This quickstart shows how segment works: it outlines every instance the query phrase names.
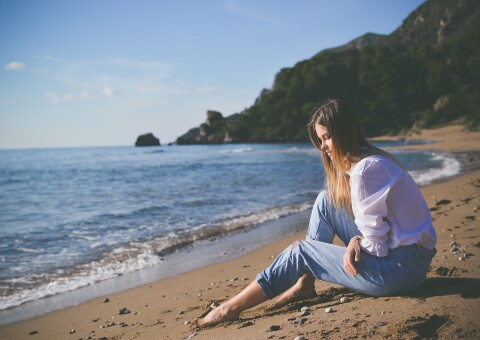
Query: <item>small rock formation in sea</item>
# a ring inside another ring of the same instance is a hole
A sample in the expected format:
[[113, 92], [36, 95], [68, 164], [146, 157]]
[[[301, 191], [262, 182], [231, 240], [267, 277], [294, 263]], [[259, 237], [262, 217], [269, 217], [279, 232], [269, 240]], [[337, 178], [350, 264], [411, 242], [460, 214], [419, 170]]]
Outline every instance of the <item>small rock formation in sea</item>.
[[207, 118], [205, 122], [198, 127], [190, 129], [187, 133], [177, 138], [177, 145], [194, 144], [211, 144], [234, 143], [242, 141], [233, 133], [235, 124], [239, 121], [241, 114], [236, 114], [229, 116], [231, 117], [224, 118], [220, 112], [209, 110], [207, 112]]
[[160, 146], [160, 140], [157, 138], [151, 133], [146, 133], [148, 134], [141, 135], [138, 137], [135, 143], [135, 146], [139, 147], [142, 146]]

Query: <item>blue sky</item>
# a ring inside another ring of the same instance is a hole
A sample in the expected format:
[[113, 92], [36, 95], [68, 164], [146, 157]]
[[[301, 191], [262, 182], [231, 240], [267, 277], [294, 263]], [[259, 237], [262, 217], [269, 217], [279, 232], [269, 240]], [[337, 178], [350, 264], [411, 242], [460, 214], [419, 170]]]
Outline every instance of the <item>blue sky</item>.
[[309, 58], [323, 49], [341, 45], [367, 32], [388, 34], [397, 28], [408, 15], [424, 1], [418, 0], [320, 0], [315, 1], [259, 0], [192, 0], [188, 1], [138, 0], [0, 0], [0, 148], [21, 148], [132, 145], [139, 134], [152, 132], [164, 143], [171, 142], [191, 128], [205, 121], [207, 109], [218, 110], [226, 117], [252, 105], [262, 88], [271, 88], [275, 74], [282, 68], [294, 66], [296, 62]]

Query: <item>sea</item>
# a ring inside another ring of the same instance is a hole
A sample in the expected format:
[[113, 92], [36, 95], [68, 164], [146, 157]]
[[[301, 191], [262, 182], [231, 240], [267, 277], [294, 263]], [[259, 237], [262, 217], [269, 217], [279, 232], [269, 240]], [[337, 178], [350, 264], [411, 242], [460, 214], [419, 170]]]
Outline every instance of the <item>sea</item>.
[[[254, 237], [253, 230], [264, 223], [309, 210], [317, 195], [324, 187], [325, 176], [319, 152], [308, 144], [236, 144], [230, 145], [163, 146], [142, 148], [128, 147], [104, 147], [0, 150], [0, 312], [4, 323], [19, 319], [7, 317], [20, 306], [26, 305], [29, 317], [49, 310], [27, 305], [50, 296], [60, 299], [67, 293], [133, 273], [164, 267], [167, 259], [183, 253], [182, 262], [194, 263], [197, 267], [214, 262], [211, 257], [194, 256], [195, 262], [188, 259], [192, 246], [208, 248], [208, 243], [220, 244], [231, 235], [242, 234], [244, 244]], [[430, 151], [395, 151], [394, 156], [402, 162], [419, 186], [458, 174], [462, 166], [452, 155]], [[387, 148], [405, 144], [402, 140], [375, 144], [380, 147]], [[177, 273], [165, 269], [156, 279]], [[137, 275], [132, 285], [145, 283], [145, 279]], [[283, 231], [274, 237], [266, 235], [267, 241], [286, 236]], [[251, 249], [242, 247], [237, 249], [236, 256]], [[107, 293], [109, 289], [100, 291], [97, 295]], [[218, 261], [222, 254], [212, 256]]]

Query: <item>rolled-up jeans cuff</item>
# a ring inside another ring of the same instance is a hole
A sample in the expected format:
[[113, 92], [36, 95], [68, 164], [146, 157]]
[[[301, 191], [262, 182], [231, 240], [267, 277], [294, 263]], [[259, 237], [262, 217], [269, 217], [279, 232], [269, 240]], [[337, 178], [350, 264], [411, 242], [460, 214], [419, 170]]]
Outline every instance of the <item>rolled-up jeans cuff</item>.
[[276, 296], [275, 295], [272, 291], [268, 282], [263, 273], [264, 272], [261, 272], [256, 276], [256, 280], [264, 294], [268, 299], [272, 299]]

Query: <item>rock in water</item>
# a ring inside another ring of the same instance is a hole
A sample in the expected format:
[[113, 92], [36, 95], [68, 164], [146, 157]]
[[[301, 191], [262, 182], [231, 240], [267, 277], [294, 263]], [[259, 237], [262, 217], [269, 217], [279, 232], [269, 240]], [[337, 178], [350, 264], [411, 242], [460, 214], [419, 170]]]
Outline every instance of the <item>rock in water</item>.
[[135, 146], [139, 147], [140, 146], [160, 146], [160, 140], [157, 138], [151, 133], [146, 133], [148, 134], [140, 135], [137, 139]]

